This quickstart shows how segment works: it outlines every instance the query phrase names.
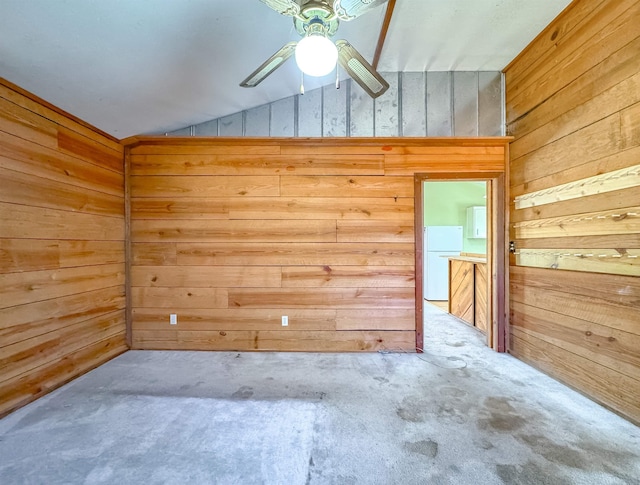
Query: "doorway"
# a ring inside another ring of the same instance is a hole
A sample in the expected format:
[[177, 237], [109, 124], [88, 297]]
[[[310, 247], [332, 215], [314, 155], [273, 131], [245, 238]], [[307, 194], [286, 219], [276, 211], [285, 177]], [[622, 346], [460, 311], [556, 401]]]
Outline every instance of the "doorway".
[[[486, 335], [486, 345], [502, 353], [506, 348], [505, 267], [506, 269], [504, 179], [502, 174], [453, 174], [415, 174], [416, 294], [416, 333], [417, 347], [421, 346], [424, 339], [424, 306], [433, 304], [476, 327]], [[429, 275], [430, 269], [438, 273], [435, 282]], [[436, 244], [438, 240], [445, 240], [441, 247]]]
[[[486, 207], [486, 181], [440, 181], [428, 180], [423, 182], [423, 275], [423, 298], [425, 302], [460, 318], [486, 335], [486, 269], [487, 240]], [[449, 270], [451, 265], [458, 270], [455, 275], [450, 275]], [[475, 286], [476, 291], [469, 291], [469, 283]], [[450, 288], [449, 281], [454, 282], [454, 287]]]

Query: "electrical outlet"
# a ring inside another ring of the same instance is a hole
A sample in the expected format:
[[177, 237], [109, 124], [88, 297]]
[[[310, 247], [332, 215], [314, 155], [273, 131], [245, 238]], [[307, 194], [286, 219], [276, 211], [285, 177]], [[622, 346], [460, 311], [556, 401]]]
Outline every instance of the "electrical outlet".
[[282, 326], [288, 326], [288, 316], [282, 316]]
[[170, 324], [173, 325], [177, 325], [177, 314], [170, 314]]

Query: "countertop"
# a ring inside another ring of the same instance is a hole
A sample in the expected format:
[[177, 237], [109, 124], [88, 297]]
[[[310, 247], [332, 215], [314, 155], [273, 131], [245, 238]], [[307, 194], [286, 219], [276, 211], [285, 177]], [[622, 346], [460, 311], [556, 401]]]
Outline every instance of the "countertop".
[[488, 259], [484, 258], [466, 256], [445, 256], [450, 260], [455, 260], [469, 262], [479, 264], [486, 264]]

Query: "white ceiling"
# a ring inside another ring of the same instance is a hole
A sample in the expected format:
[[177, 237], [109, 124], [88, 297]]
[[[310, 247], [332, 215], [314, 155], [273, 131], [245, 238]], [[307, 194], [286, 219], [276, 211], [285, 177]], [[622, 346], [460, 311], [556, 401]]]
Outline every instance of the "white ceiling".
[[[281, 16], [256, 0], [0, 0], [0, 76], [37, 95], [118, 138], [147, 133], [160, 133], [237, 112], [296, 94], [299, 88], [300, 75], [292, 59], [254, 89], [241, 88], [237, 84], [285, 43], [300, 38], [293, 28], [291, 18]], [[502, 70], [571, 0], [398, 0], [378, 69], [384, 71]], [[368, 60], [372, 59], [386, 6], [382, 6], [351, 22], [342, 22], [335, 38], [348, 39]], [[310, 89], [334, 81], [330, 76], [313, 81], [305, 79], [305, 88]]]

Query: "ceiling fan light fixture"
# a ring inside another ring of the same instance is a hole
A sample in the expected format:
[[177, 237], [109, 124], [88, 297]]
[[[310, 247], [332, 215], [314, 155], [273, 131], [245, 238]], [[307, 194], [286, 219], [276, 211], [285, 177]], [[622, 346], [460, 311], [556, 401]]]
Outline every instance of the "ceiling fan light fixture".
[[336, 66], [338, 57], [338, 52], [334, 43], [322, 34], [311, 34], [303, 38], [297, 45], [295, 51], [295, 56], [296, 62], [301, 71], [305, 74], [316, 77], [325, 76], [334, 70]]

